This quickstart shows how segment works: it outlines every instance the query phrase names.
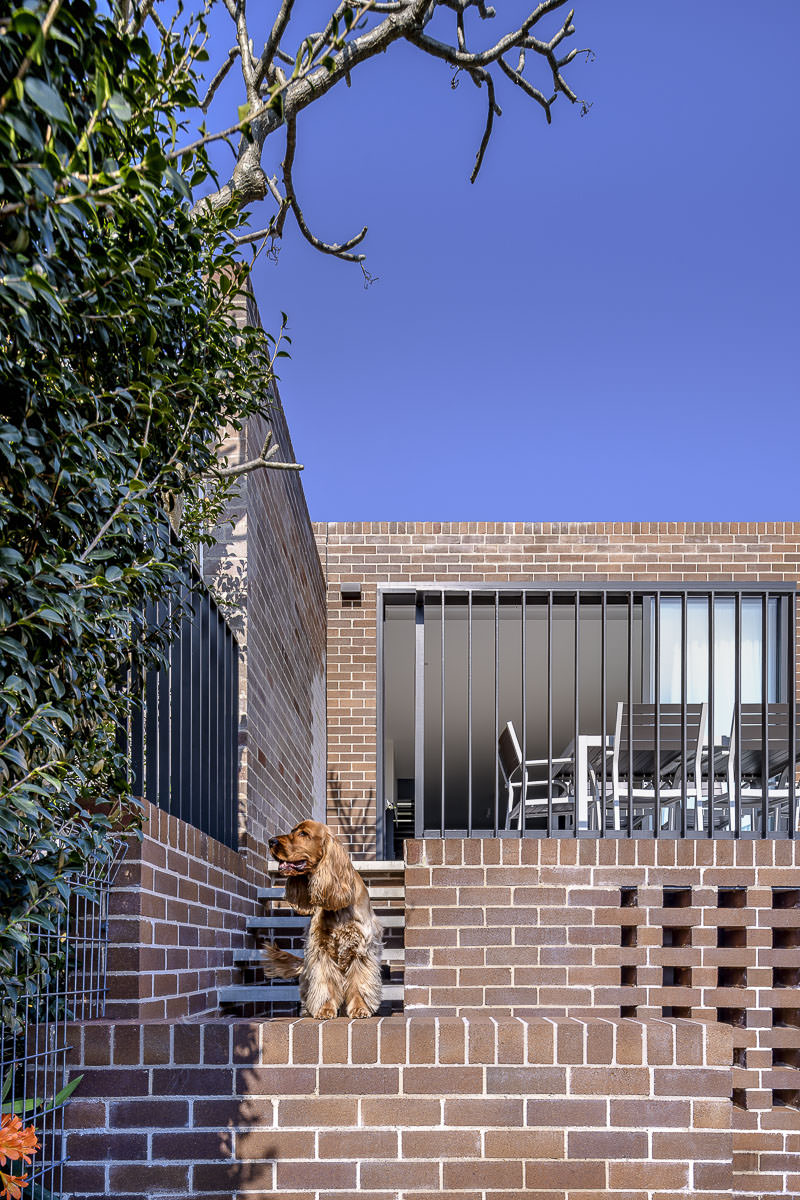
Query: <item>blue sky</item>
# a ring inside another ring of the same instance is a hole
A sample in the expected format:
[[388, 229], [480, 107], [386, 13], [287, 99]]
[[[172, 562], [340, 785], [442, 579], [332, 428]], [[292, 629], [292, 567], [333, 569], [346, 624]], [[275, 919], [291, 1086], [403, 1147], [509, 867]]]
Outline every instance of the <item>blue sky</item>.
[[[572, 64], [569, 82], [594, 106], [585, 118], [559, 98], [549, 129], [540, 110], [503, 80], [497, 94], [504, 111], [476, 185], [468, 182], [485, 115], [484, 96], [466, 79], [454, 92], [446, 66], [402, 45], [353, 72], [352, 88], [340, 87], [300, 117], [295, 182], [310, 225], [324, 239], [341, 240], [368, 224], [367, 265], [379, 282], [365, 291], [359, 268], [318, 255], [289, 222], [278, 263], [259, 260], [254, 285], [265, 325], [277, 329], [281, 309], [289, 314], [293, 356], [281, 366], [281, 391], [314, 520], [728, 520], [797, 518], [798, 336], [798, 219], [800, 200], [795, 83], [800, 11], [798, 0], [704, 0], [575, 0], [576, 45], [594, 48], [596, 62]], [[231, 44], [224, 12], [214, 17], [214, 58]], [[501, 14], [517, 12], [517, 0], [495, 0]], [[265, 204], [252, 220], [265, 225], [271, 210]], [[487, 42], [505, 17], [488, 24]], [[239, 103], [239, 81], [228, 92]]]

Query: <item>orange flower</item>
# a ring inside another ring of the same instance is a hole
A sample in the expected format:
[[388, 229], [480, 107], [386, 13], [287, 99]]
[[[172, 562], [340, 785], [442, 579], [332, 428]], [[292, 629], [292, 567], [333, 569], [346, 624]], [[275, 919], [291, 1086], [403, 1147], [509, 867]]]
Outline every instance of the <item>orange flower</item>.
[[33, 1126], [23, 1127], [22, 1122], [19, 1116], [5, 1113], [0, 1118], [0, 1166], [5, 1166], [7, 1160], [13, 1162], [22, 1159], [28, 1166], [31, 1161], [30, 1157], [40, 1146]]
[[27, 1186], [29, 1179], [27, 1175], [16, 1176], [12, 1176], [0, 1170], [0, 1184], [2, 1184], [2, 1189], [0, 1189], [0, 1200], [21, 1200], [22, 1193], [22, 1189]]
[[[39, 1143], [33, 1126], [24, 1127], [19, 1115], [3, 1114], [0, 1118], [0, 1166], [5, 1166], [7, 1161], [12, 1163], [21, 1160], [30, 1165], [31, 1157], [39, 1147]], [[0, 1171], [0, 1200], [21, 1200], [23, 1190], [30, 1180], [27, 1174], [15, 1175]]]

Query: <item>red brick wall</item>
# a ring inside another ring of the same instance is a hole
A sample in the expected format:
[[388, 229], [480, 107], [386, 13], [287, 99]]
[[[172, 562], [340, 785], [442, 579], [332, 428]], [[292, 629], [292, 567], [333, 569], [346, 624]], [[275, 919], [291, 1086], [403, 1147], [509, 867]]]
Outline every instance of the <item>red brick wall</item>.
[[793, 841], [534, 839], [415, 840], [407, 842], [405, 998], [406, 1013], [470, 1016], [488, 1010], [522, 1017], [684, 1017], [725, 1023], [733, 1035], [734, 1157], [742, 1193], [800, 1193], [800, 847]]
[[[392, 583], [539, 582], [574, 580], [800, 580], [800, 522], [737, 523], [673, 523], [333, 522], [314, 525], [328, 585], [328, 821], [359, 851], [375, 853], [376, 749], [376, 593], [378, 584]], [[351, 580], [362, 584], [361, 604], [341, 601], [340, 584]]]
[[73, 1026], [74, 1060], [82, 1063], [83, 1082], [66, 1111], [68, 1127], [65, 1198], [137, 1200], [164, 1194], [209, 1200], [277, 1192], [286, 1200], [325, 1200], [358, 1195], [361, 1200], [391, 1200], [402, 1197], [472, 1200], [516, 1200], [522, 1193], [546, 1200], [602, 1200], [612, 1193], [628, 1200], [677, 1200], [688, 1195], [715, 1200], [731, 1195], [730, 1031], [723, 1027], [664, 1022], [519, 1020], [390, 1017], [363, 1021], [175, 1024]]
[[[245, 858], [175, 817], [148, 805], [142, 840], [129, 837], [127, 851], [109, 895], [108, 999], [106, 1013], [109, 1018], [162, 1019], [175, 1020], [218, 1011], [217, 988], [240, 980], [240, 972], [233, 967], [233, 950], [246, 944], [245, 919], [262, 911], [256, 896], [257, 887], [268, 885], [265, 871], [257, 869], [255, 852]], [[265, 847], [261, 848], [260, 862], [265, 862]]]
[[[325, 586], [298, 473], [261, 471], [250, 478], [248, 508], [248, 741], [250, 748], [248, 772], [248, 837], [258, 843], [308, 817], [324, 819], [325, 803], [326, 723], [325, 671], [326, 639]], [[281, 407], [273, 413], [272, 425], [283, 455], [292, 462], [294, 454]], [[253, 419], [248, 426], [248, 455], [262, 447], [265, 425]]]
[[[223, 603], [223, 608], [243, 647], [240, 671], [240, 848], [262, 844], [268, 837], [312, 815], [324, 820], [326, 736], [325, 689], [326, 622], [325, 586], [299, 472], [260, 470], [243, 475], [214, 532], [216, 544], [204, 554], [204, 576]], [[241, 432], [232, 431], [223, 450], [231, 466], [259, 457], [267, 431], [271, 429], [281, 462], [296, 460], [280, 396], [274, 388], [274, 400], [269, 409], [269, 421], [254, 416]], [[251, 323], [260, 323], [254, 307], [247, 315]]]

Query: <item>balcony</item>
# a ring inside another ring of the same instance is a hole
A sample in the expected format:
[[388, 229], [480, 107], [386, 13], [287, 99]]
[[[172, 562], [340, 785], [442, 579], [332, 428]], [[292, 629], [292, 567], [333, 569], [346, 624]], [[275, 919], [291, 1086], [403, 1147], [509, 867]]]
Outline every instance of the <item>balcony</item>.
[[798, 833], [796, 698], [796, 597], [793, 583], [592, 584], [536, 586], [383, 588], [379, 596], [379, 777], [385, 809], [384, 851], [392, 857], [404, 836], [663, 837], [743, 838], [792, 837]]

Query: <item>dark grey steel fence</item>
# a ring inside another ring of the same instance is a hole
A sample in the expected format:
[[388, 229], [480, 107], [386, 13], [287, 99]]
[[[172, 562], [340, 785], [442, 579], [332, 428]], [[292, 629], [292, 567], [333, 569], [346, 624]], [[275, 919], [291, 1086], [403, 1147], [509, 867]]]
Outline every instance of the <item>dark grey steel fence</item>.
[[664, 584], [569, 583], [544, 586], [382, 588], [379, 627], [381, 690], [378, 776], [387, 807], [398, 812], [404, 797], [413, 794], [415, 836], [798, 837], [796, 690], [796, 596], [794, 584]]
[[148, 626], [165, 626], [171, 623], [178, 629], [169, 647], [168, 664], [160, 670], [149, 670], [144, 683], [142, 705], [133, 711], [128, 732], [134, 793], [233, 848], [238, 844], [237, 812], [238, 798], [238, 648], [235, 638], [206, 587], [196, 578], [190, 587], [188, 580], [176, 602], [150, 605], [145, 617]]
[[14, 1175], [26, 1174], [28, 1182], [22, 1196], [31, 1200], [48, 1200], [61, 1195], [64, 1160], [64, 1108], [70, 1097], [65, 1091], [69, 1022], [105, 1016], [108, 890], [119, 859], [102, 865], [95, 864], [78, 880], [67, 910], [51, 932], [40, 932], [35, 947], [48, 965], [29, 980], [29, 990], [12, 999], [4, 986], [5, 1021], [0, 1024], [0, 1077], [2, 1081], [2, 1112], [19, 1118], [24, 1128], [32, 1126], [40, 1144], [29, 1166], [17, 1162], [3, 1169]]

